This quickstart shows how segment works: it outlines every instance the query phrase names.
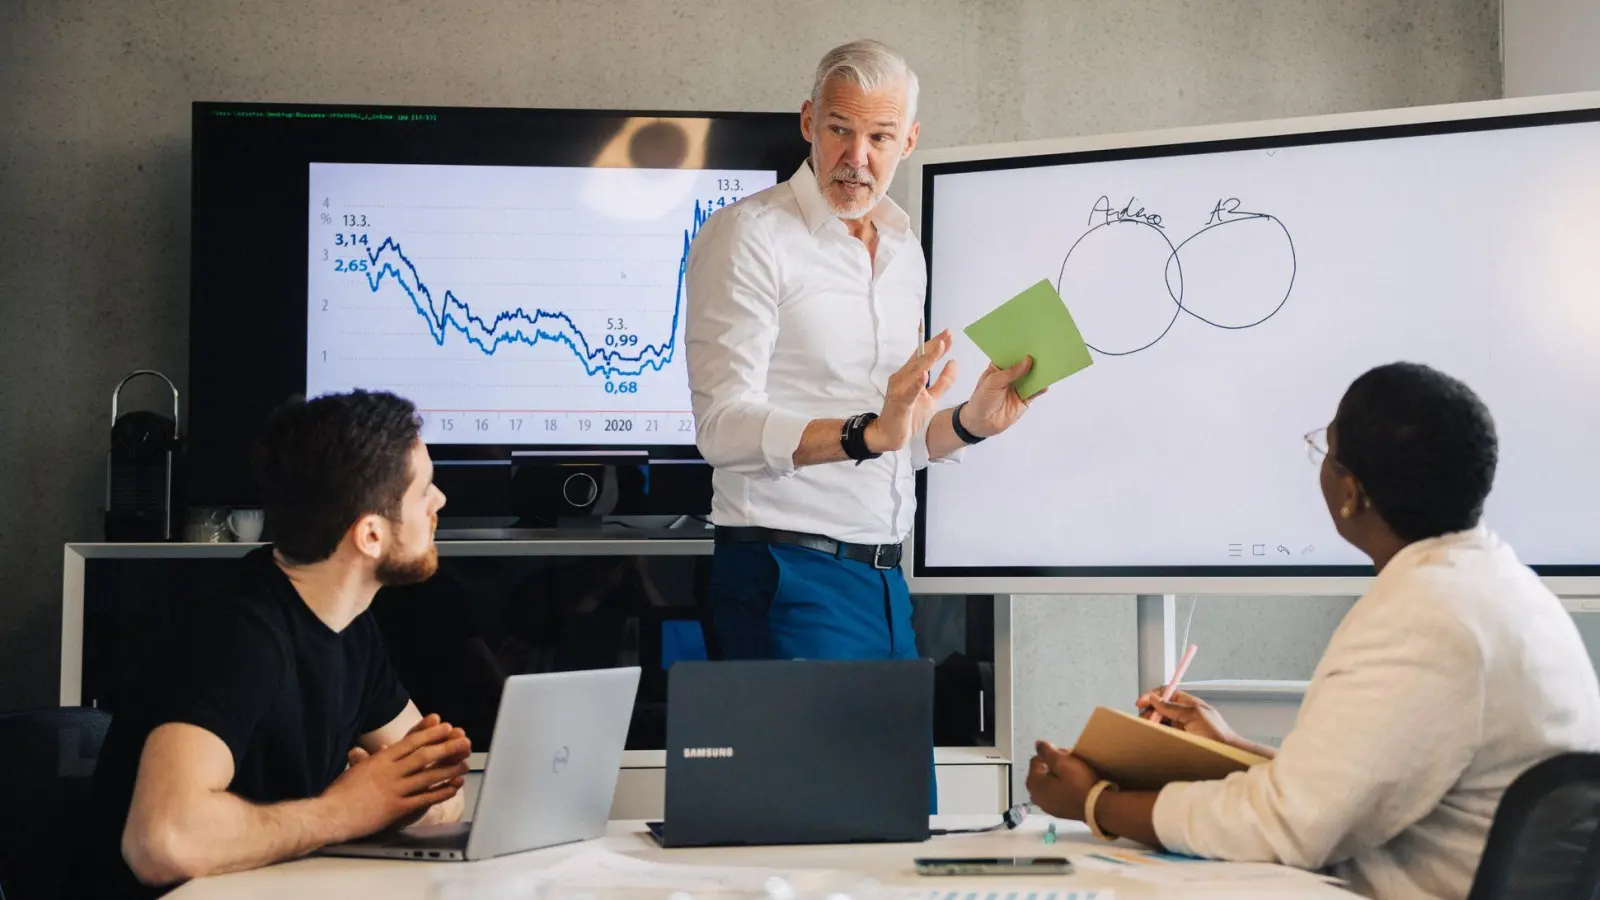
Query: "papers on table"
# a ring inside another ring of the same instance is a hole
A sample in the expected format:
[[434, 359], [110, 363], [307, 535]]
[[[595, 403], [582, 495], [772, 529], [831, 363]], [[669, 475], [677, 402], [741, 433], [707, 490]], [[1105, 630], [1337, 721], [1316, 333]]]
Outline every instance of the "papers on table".
[[597, 848], [586, 848], [548, 869], [494, 872], [489, 870], [442, 875], [433, 888], [432, 900], [641, 900], [805, 900], [831, 898], [838, 900], [883, 900], [889, 894], [878, 884], [853, 873], [825, 870], [691, 865], [652, 862]]
[[1263, 863], [1241, 863], [1204, 860], [1191, 857], [1108, 846], [1091, 852], [1071, 854], [1072, 863], [1080, 870], [1113, 873], [1123, 878], [1164, 886], [1196, 885], [1271, 888], [1302, 888], [1316, 884], [1339, 884], [1338, 880], [1286, 866]]
[[1115, 893], [1108, 889], [1084, 890], [1063, 890], [1058, 887], [1014, 887], [1007, 883], [1004, 890], [994, 886], [978, 887], [959, 887], [953, 890], [900, 890], [888, 896], [896, 900], [1115, 900]]
[[[472, 867], [441, 866], [429, 900], [763, 900], [1115, 900], [1115, 891], [1107, 888], [1071, 888], [1023, 878], [955, 879], [927, 878], [915, 888], [884, 886], [858, 873], [836, 870], [694, 865], [648, 861], [598, 848], [584, 848], [549, 868], [531, 871], [490, 862]], [[1108, 845], [1068, 854], [1079, 873], [1103, 873], [1143, 884], [1207, 889], [1248, 888], [1291, 892], [1338, 880], [1283, 866], [1254, 863], [1225, 863]]]

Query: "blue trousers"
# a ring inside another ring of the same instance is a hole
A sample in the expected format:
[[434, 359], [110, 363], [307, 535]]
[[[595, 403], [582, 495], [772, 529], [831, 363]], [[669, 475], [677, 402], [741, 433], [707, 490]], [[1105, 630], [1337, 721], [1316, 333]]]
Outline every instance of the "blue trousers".
[[[728, 542], [715, 545], [708, 595], [717, 639], [724, 659], [918, 659], [908, 588], [900, 568], [879, 570], [870, 565], [794, 545]], [[937, 788], [930, 782], [930, 814], [937, 811]]]

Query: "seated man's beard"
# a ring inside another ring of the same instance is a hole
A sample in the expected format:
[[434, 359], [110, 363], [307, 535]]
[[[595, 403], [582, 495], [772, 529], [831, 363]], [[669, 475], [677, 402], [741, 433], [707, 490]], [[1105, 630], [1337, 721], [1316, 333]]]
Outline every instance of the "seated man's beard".
[[376, 571], [376, 577], [380, 584], [389, 587], [396, 587], [420, 583], [427, 580], [434, 575], [438, 567], [438, 556], [437, 547], [430, 545], [426, 551], [409, 557], [401, 557], [397, 552], [389, 551], [379, 560]]

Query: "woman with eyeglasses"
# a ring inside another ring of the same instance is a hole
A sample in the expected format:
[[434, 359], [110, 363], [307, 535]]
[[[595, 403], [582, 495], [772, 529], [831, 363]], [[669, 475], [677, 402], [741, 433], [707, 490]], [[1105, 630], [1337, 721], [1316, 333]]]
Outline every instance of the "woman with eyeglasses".
[[1218, 781], [1170, 784], [1159, 792], [1118, 791], [1068, 751], [1040, 741], [1026, 783], [1035, 804], [1052, 815], [1086, 822], [1097, 835], [1118, 835], [1177, 852], [1223, 860], [1277, 862], [1338, 875], [1361, 893], [1377, 898], [1466, 897], [1500, 798], [1519, 773], [1560, 751], [1600, 749], [1600, 685], [1576, 627], [1558, 599], [1480, 519], [1497, 463], [1497, 438], [1489, 411], [1466, 385], [1426, 366], [1400, 363], [1372, 369], [1350, 385], [1324, 435], [1307, 435], [1320, 464], [1320, 489], [1339, 534], [1373, 560], [1378, 576], [1341, 622], [1311, 680], [1295, 725], [1277, 752], [1241, 739], [1207, 704], [1180, 692], [1165, 704], [1154, 691], [1139, 699], [1140, 709], [1155, 708], [1167, 724], [1265, 755], [1270, 761]]

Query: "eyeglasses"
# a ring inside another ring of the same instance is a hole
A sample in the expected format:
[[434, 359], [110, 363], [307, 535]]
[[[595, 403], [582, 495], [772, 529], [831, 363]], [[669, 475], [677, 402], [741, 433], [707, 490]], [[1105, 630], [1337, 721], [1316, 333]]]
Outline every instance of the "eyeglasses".
[[1325, 426], [1312, 430], [1304, 435], [1304, 439], [1307, 445], [1307, 451], [1308, 457], [1313, 464], [1320, 464], [1329, 453], [1327, 439], [1327, 428]]

